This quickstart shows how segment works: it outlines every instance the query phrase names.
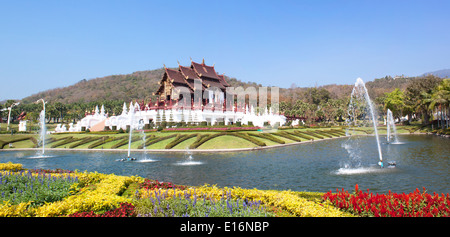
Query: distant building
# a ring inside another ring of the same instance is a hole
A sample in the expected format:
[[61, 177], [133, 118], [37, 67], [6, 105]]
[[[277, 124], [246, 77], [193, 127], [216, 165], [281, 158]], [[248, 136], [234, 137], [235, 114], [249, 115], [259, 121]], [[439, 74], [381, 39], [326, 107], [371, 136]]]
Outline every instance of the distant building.
[[[154, 95], [157, 95], [157, 101], [141, 102], [130, 102], [129, 106], [124, 102], [122, 114], [111, 117], [105, 114], [103, 106], [100, 112], [97, 106], [94, 113], [90, 114], [86, 114], [86, 117], [76, 124], [70, 124], [68, 131], [82, 131], [87, 129], [94, 131], [127, 129], [128, 126], [134, 129], [142, 129], [148, 125], [158, 125], [167, 124], [167, 126], [176, 126], [177, 123], [202, 124], [214, 125], [218, 124], [229, 125], [239, 122], [244, 125], [252, 124], [261, 127], [268, 125], [274, 126], [279, 125], [284, 125], [286, 121], [286, 117], [265, 106], [258, 110], [244, 101], [239, 103], [233, 99], [235, 94], [226, 90], [230, 86], [223, 75], [218, 75], [213, 66], [206, 65], [203, 59], [202, 64], [191, 61], [190, 67], [179, 66], [177, 70], [164, 67], [165, 70], [162, 79], [157, 83], [160, 85]], [[65, 130], [65, 126], [58, 126], [57, 132], [61, 130]], [[226, 100], [226, 95], [233, 96], [229, 101]], [[228, 102], [232, 103], [227, 105]]]
[[[224, 75], [218, 75], [215, 70], [214, 66], [209, 66], [205, 64], [204, 59], [202, 64], [191, 61], [191, 65], [187, 67], [179, 65], [178, 70], [171, 69], [164, 67], [165, 71], [163, 77], [159, 83], [160, 87], [155, 93], [158, 97], [158, 105], [164, 104], [167, 105], [177, 103], [175, 102], [186, 100], [180, 92], [180, 89], [184, 89], [184, 91], [190, 93], [190, 101], [186, 101], [185, 105], [191, 102], [193, 106], [204, 105], [214, 102], [216, 105], [224, 104], [226, 97], [226, 88], [230, 86], [226, 81]], [[195, 101], [195, 90], [201, 89], [201, 93], [202, 97], [197, 96], [197, 99], [201, 99], [201, 101]], [[200, 88], [195, 88], [195, 83], [196, 80], [201, 84]], [[209, 94], [204, 96], [206, 90]], [[177, 99], [172, 97], [177, 94]]]

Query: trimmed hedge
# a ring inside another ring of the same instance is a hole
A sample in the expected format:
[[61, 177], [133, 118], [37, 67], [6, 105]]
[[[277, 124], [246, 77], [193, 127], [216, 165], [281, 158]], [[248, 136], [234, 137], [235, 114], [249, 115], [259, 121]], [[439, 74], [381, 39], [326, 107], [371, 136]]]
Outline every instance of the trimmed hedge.
[[316, 132], [314, 133], [330, 138], [334, 137], [333, 136], [327, 133], [322, 131], [317, 130], [313, 132]]
[[315, 140], [314, 137], [309, 136], [299, 131], [295, 131], [294, 130], [293, 135], [309, 140]]
[[[125, 138], [123, 139], [117, 143], [111, 146], [112, 149], [115, 149], [120, 147], [129, 143], [129, 138]], [[137, 140], [142, 139], [138, 136], [132, 136], [131, 141], [132, 142], [139, 141]]]
[[[155, 144], [161, 141], [172, 138], [177, 136], [177, 134], [174, 134], [170, 135], [162, 137], [153, 137], [149, 138], [145, 144], [146, 148], [147, 147], [151, 145]], [[142, 149], [143, 149], [143, 145], [141, 145], [137, 148]]]
[[88, 137], [84, 138], [80, 141], [70, 145], [69, 148], [74, 148], [87, 143], [98, 140], [103, 140], [103, 138], [107, 138], [108, 136], [99, 137], [95, 136], [96, 137]]
[[175, 139], [168, 144], [166, 145], [165, 149], [170, 149], [174, 147], [180, 143], [196, 136], [198, 135], [196, 134], [182, 135], [178, 134]]
[[285, 144], [285, 141], [277, 138], [274, 136], [268, 133], [257, 133], [259, 134], [251, 133], [247, 133], [248, 135], [257, 137], [265, 139], [281, 144]]
[[188, 147], [191, 149], [195, 149], [202, 145], [204, 143], [214, 138], [221, 136], [227, 135], [239, 137], [251, 142], [256, 145], [261, 146], [265, 146], [267, 145], [263, 142], [251, 137], [247, 134], [246, 133], [232, 132], [223, 132], [221, 133], [212, 134], [206, 135], [199, 135], [197, 136], [197, 140]]
[[330, 130], [325, 130], [321, 132], [324, 132], [333, 136], [338, 137], [343, 136], [342, 133], [336, 131]]
[[113, 137], [105, 136], [100, 138], [102, 139], [97, 140], [99, 141], [93, 143], [88, 146], [88, 149], [92, 149], [99, 146], [104, 144], [108, 142], [114, 141], [115, 138]]
[[101, 139], [95, 142], [88, 146], [88, 149], [92, 149], [99, 146], [109, 142], [122, 140], [127, 139], [128, 139], [128, 136], [114, 137], [105, 136]]
[[150, 135], [149, 137], [145, 139], [144, 143], [138, 146], [138, 149], [143, 149], [145, 144], [146, 147], [148, 142], [149, 143], [153, 138], [154, 140], [155, 136], [155, 135]]
[[21, 141], [30, 140], [34, 143], [32, 139], [31, 138], [33, 137], [21, 137], [23, 138], [19, 138], [7, 141], [0, 141], [0, 149], [4, 149], [2, 148], [7, 144], [13, 143]]
[[308, 135], [313, 136], [320, 139], [324, 139], [324, 137], [315, 133], [308, 131], [301, 131], [304, 133]]
[[347, 133], [343, 130], [331, 129], [330, 131], [334, 132], [335, 133], [342, 135], [340, 136], [345, 136], [346, 134]]
[[197, 140], [189, 146], [189, 149], [195, 149], [197, 148], [205, 142], [213, 138], [218, 137], [223, 135], [227, 135], [229, 133], [221, 132], [223, 133], [209, 134], [201, 134], [197, 135]]
[[56, 143], [51, 146], [51, 148], [55, 148], [59, 146], [61, 146], [74, 142], [78, 141], [79, 139], [71, 137], [73, 136], [68, 136], [70, 137], [67, 137]]
[[239, 137], [251, 142], [255, 144], [256, 145], [261, 146], [265, 146], [267, 145], [263, 142], [252, 137], [251, 137], [246, 133], [229, 133], [225, 135], [229, 135]]
[[282, 132], [271, 133], [274, 135], [280, 136], [288, 139], [291, 140], [298, 142], [300, 142], [302, 141], [298, 138], [291, 135], [284, 131], [280, 131]]

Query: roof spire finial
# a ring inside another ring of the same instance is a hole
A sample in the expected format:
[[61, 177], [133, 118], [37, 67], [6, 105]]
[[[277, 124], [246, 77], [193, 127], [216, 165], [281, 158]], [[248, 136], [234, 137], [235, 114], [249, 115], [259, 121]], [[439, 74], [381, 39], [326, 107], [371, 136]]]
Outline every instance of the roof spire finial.
[[167, 69], [165, 64], [163, 64], [164, 68]]
[[178, 65], [181, 66], [178, 60], [177, 61]]
[[193, 62], [192, 57], [190, 57], [191, 62]]
[[202, 64], [205, 65], [205, 61], [203, 57]]

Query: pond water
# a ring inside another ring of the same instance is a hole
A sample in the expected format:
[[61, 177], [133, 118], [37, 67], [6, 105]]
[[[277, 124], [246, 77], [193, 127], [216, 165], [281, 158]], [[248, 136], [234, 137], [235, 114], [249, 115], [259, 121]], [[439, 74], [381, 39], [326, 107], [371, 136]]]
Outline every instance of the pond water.
[[[132, 162], [117, 161], [125, 157], [127, 152], [58, 151], [46, 151], [47, 158], [36, 158], [36, 151], [0, 151], [0, 163], [10, 162], [23, 164], [24, 168], [62, 169], [109, 173], [128, 176], [135, 175], [151, 179], [185, 185], [215, 184], [220, 187], [234, 187], [302, 191], [335, 192], [337, 188], [353, 191], [356, 183], [360, 189], [378, 193], [397, 192], [411, 193], [417, 188], [425, 187], [428, 193], [450, 193], [450, 179], [449, 175], [450, 161], [450, 139], [432, 135], [404, 135], [398, 137], [402, 144], [381, 144], [384, 161], [396, 161], [396, 168], [378, 168], [378, 152], [374, 136], [363, 136], [356, 139], [342, 138], [255, 151], [216, 153], [151, 153], [136, 152], [131, 155], [138, 159]], [[387, 140], [382, 135], [381, 140]]]

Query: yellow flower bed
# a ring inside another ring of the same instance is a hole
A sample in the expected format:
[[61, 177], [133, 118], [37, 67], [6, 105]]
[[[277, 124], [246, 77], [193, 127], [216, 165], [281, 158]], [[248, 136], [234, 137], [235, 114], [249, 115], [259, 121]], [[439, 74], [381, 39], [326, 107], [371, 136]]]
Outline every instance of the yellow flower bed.
[[231, 194], [231, 197], [251, 200], [253, 201], [260, 200], [263, 204], [281, 208], [296, 216], [303, 217], [340, 217], [347, 216], [349, 215], [332, 206], [327, 204], [319, 203], [302, 198], [297, 195], [296, 192], [290, 191], [263, 190], [253, 189], [243, 189], [238, 187], [230, 188], [227, 187], [223, 188], [218, 188], [214, 186], [205, 185], [197, 188], [197, 192], [206, 193], [215, 197], [218, 198], [222, 197], [225, 193]]
[[10, 162], [6, 163], [0, 163], [0, 170], [4, 170], [17, 171], [23, 170], [23, 168], [22, 164], [17, 164]]
[[[165, 194], [167, 199], [175, 196], [184, 195], [185, 192], [201, 196], [206, 195], [207, 198], [213, 198], [217, 200], [230, 194], [232, 198], [247, 199], [253, 201], [261, 201], [262, 205], [277, 207], [282, 209], [290, 213], [295, 216], [302, 217], [340, 217], [349, 216], [349, 214], [341, 211], [335, 207], [331, 205], [323, 203], [317, 203], [298, 196], [296, 192], [290, 191], [263, 190], [253, 189], [244, 189], [239, 187], [227, 188], [229, 187], [219, 188], [216, 186], [205, 185], [200, 187], [191, 188], [184, 190], [171, 189], [167, 190], [156, 190], [157, 193]], [[141, 198], [155, 197], [155, 190], [147, 191], [142, 189], [138, 191]]]
[[29, 217], [33, 214], [28, 210], [28, 206], [32, 203], [31, 202], [23, 203], [21, 203], [17, 205], [11, 205], [8, 201], [4, 201], [1, 205], [0, 203], [0, 217]]
[[[119, 207], [121, 202], [131, 202], [133, 199], [125, 197], [118, 196], [131, 182], [139, 182], [142, 178], [137, 177], [117, 176], [113, 174], [107, 175], [108, 174], [88, 173], [84, 173], [76, 173], [80, 182], [73, 185], [73, 187], [75, 194], [66, 198], [61, 201], [46, 204], [43, 206], [36, 208], [34, 212], [36, 216], [45, 217], [58, 216], [72, 214], [78, 212], [88, 212], [92, 211], [96, 212], [100, 212]], [[80, 183], [87, 186], [80, 187]]]
[[[30, 208], [30, 202], [16, 205], [12, 205], [8, 202], [0, 203], [0, 216], [4, 217], [23, 216], [30, 216], [49, 217], [67, 215], [79, 212], [92, 212], [100, 213], [120, 206], [120, 203], [127, 202], [133, 202], [133, 197], [120, 196], [131, 183], [143, 183], [144, 179], [140, 177], [117, 176], [113, 174], [106, 174], [82, 172], [76, 172], [69, 175], [78, 176], [78, 182], [72, 185], [71, 189], [72, 195], [67, 197], [63, 200], [45, 204], [39, 207]], [[251, 201], [259, 201], [266, 206], [270, 206], [281, 209], [295, 216], [302, 217], [337, 217], [348, 216], [350, 215], [326, 203], [312, 201], [299, 196], [299, 192], [289, 191], [264, 190], [252, 189], [245, 189], [238, 187], [228, 188], [230, 187], [220, 188], [216, 186], [205, 185], [198, 187], [191, 187], [185, 190], [175, 189], [168, 189], [156, 190], [156, 192], [166, 195], [166, 198], [176, 197], [188, 193], [199, 196], [204, 196], [218, 200], [224, 197], [247, 199]], [[8, 163], [6, 164], [0, 164], [0, 170], [22, 170], [22, 164], [17, 164]], [[155, 190], [147, 190], [142, 188], [138, 190], [138, 194], [142, 199], [151, 196], [155, 197]]]

